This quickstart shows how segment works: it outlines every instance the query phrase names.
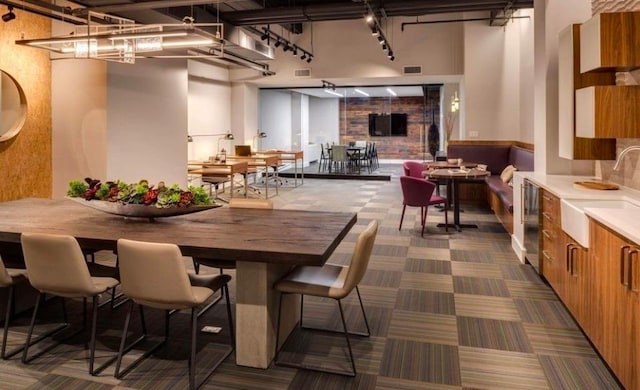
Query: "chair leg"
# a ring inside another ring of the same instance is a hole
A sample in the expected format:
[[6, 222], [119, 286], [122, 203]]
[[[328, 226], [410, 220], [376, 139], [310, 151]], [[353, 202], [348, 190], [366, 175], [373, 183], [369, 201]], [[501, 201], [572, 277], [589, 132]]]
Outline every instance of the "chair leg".
[[[367, 334], [363, 333], [349, 332], [347, 328], [343, 309], [340, 300], [336, 299], [339, 307], [343, 329], [342, 331], [305, 327], [302, 326], [302, 318], [300, 324], [302, 329], [310, 329], [333, 333], [343, 333], [346, 339], [348, 348], [350, 361], [352, 369], [351, 371], [345, 371], [333, 369], [328, 369], [319, 367], [307, 366], [303, 364], [297, 364], [279, 361], [280, 328], [282, 309], [282, 304], [284, 293], [280, 293], [278, 312], [278, 316], [276, 324], [276, 338], [274, 362], [275, 365], [304, 369], [353, 377], [356, 375], [356, 371], [355, 362], [350, 342], [349, 335], [365, 336], [366, 337], [370, 335], [370, 331], [360, 296], [359, 290], [357, 290], [358, 296], [360, 302], [363, 315], [367, 329]], [[302, 300], [303, 295], [301, 295]]]
[[160, 347], [166, 343], [167, 339], [166, 337], [161, 341], [152, 346], [149, 350], [145, 351], [142, 356], [138, 357], [135, 361], [131, 363], [125, 368], [121, 370], [122, 357], [141, 342], [145, 340], [147, 336], [146, 325], [144, 319], [144, 313], [142, 310], [142, 306], [140, 306], [141, 323], [143, 330], [143, 334], [127, 346], [126, 346], [126, 338], [128, 331], [131, 315], [133, 311], [135, 303], [131, 301], [129, 310], [126, 317], [116, 363], [114, 375], [117, 379], [121, 379], [129, 372]]
[[422, 206], [420, 211], [421, 213], [421, 226], [422, 228], [421, 233], [421, 237], [424, 237], [424, 232], [426, 221], [426, 212], [427, 208], [423, 207]]
[[63, 303], [63, 311], [65, 322], [64, 324], [37, 337], [32, 341], [33, 332], [38, 311], [41, 303], [44, 299], [45, 294], [39, 291], [34, 309], [24, 346], [21, 360], [24, 365], [28, 363], [37, 357], [47, 352], [56, 346], [61, 342], [70, 338], [80, 333], [82, 330], [65, 337], [65, 339], [51, 345], [35, 354], [34, 356], [29, 357], [28, 354], [29, 347], [41, 341], [50, 336], [53, 336], [68, 328], [69, 325], [66, 321], [66, 312], [63, 298], [61, 298]]
[[230, 332], [231, 344], [232, 348], [235, 349], [235, 332], [234, 327], [231, 307], [228, 287], [226, 284], [223, 286], [224, 292], [224, 294], [226, 301], [227, 314], [228, 318]]
[[99, 300], [97, 295], [92, 298], [92, 324], [90, 340], [90, 356], [89, 371], [90, 375], [95, 376], [97, 375], [114, 362], [117, 358], [119, 354], [116, 354], [110, 358], [94, 370], [95, 354], [96, 339], [97, 325], [97, 315], [99, 307], [100, 307], [98, 302]]
[[403, 204], [403, 207], [401, 217], [399, 228], [400, 231], [402, 226], [402, 225], [405, 212], [406, 206], [406, 204]]
[[191, 314], [191, 347], [189, 359], [188, 363], [189, 375], [189, 389], [192, 390], [196, 389], [195, 376], [195, 368], [197, 332], [197, 316], [196, 309], [192, 307]]
[[350, 359], [352, 367], [352, 374], [348, 374], [348, 373], [345, 375], [352, 376], [356, 376], [357, 372], [356, 371], [355, 361], [353, 355], [349, 337], [349, 334], [347, 328], [343, 310], [341, 303], [339, 299], [337, 300], [338, 304], [340, 313], [344, 331], [345, 338], [347, 343]]
[[3, 332], [3, 338], [1, 350], [1, 359], [6, 360], [20, 352], [24, 349], [24, 346], [20, 346], [15, 348], [11, 351], [7, 353], [6, 350], [8, 335], [8, 329], [10, 324], [11, 314], [13, 313], [14, 303], [14, 287], [12, 284], [8, 289], [8, 297], [6, 310], [5, 317], [5, 322]]
[[363, 316], [364, 321], [367, 329], [366, 337], [369, 337], [371, 333], [367, 318], [365, 312], [361, 297], [358, 286], [355, 287], [356, 290], [360, 305]]

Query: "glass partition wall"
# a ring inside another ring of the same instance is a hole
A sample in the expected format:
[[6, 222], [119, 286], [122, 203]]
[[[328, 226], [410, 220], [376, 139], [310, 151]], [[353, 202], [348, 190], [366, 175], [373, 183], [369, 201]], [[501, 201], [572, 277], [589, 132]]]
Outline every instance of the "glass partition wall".
[[[348, 144], [352, 142], [376, 142], [379, 159], [390, 160], [431, 160], [433, 152], [445, 150], [445, 125], [442, 114], [447, 108], [442, 97], [443, 84], [425, 84], [420, 85], [403, 85], [309, 88], [261, 89], [259, 97], [260, 108], [258, 122], [260, 130], [270, 135], [262, 141], [265, 148], [305, 150], [305, 161], [307, 155], [306, 151], [322, 144]], [[309, 150], [309, 161], [313, 161], [313, 152]]]

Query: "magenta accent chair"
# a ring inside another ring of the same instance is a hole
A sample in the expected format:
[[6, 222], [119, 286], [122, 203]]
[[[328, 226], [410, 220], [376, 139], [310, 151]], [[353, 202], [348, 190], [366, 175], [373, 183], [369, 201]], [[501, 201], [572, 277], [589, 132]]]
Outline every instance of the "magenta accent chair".
[[403, 220], [405, 212], [406, 206], [417, 207], [421, 207], [421, 223], [422, 227], [421, 236], [424, 236], [424, 230], [426, 221], [428, 206], [438, 204], [444, 204], [445, 220], [445, 230], [448, 231], [448, 202], [446, 198], [433, 194], [436, 185], [432, 182], [424, 179], [408, 176], [402, 176], [400, 180], [403, 196], [403, 206], [399, 229], [401, 230]]
[[424, 178], [424, 177], [422, 173], [425, 169], [426, 170], [422, 163], [414, 161], [406, 161], [403, 163], [403, 167], [405, 176], [408, 176], [418, 178]]

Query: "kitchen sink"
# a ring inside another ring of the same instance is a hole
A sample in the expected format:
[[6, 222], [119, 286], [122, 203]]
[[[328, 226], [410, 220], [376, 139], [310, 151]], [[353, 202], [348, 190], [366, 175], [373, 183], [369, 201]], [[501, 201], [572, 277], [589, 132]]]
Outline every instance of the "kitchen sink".
[[576, 199], [561, 199], [561, 224], [562, 230], [570, 236], [585, 248], [589, 248], [589, 223], [587, 215], [585, 213], [585, 209], [590, 208], [621, 209], [640, 209], [639, 205], [623, 200], [612, 199], [608, 200]]

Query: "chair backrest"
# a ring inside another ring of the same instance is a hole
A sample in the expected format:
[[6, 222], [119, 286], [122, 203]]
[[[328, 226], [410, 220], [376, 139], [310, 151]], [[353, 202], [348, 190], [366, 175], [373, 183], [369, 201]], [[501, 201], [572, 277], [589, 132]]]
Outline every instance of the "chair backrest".
[[117, 244], [119, 260], [121, 287], [124, 294], [135, 301], [145, 305], [162, 309], [173, 307], [189, 306], [193, 304], [195, 300], [179, 246], [172, 244], [143, 242], [124, 239], [119, 239]]
[[345, 161], [347, 160], [346, 147], [343, 145], [333, 145], [332, 148], [332, 160], [335, 161]]
[[91, 295], [95, 293], [96, 286], [93, 282], [89, 273], [85, 258], [77, 241], [73, 236], [41, 233], [22, 233], [21, 240], [25, 263], [31, 285], [39, 291], [62, 296], [72, 296]]
[[409, 176], [402, 176], [400, 180], [403, 196], [403, 204], [408, 206], [419, 207], [424, 207], [429, 205], [430, 199], [434, 191], [436, 184], [421, 178], [417, 178]]
[[238, 156], [251, 156], [252, 152], [251, 151], [251, 146], [249, 145], [235, 145], [235, 155]]
[[0, 287], [7, 287], [13, 284], [12, 278], [11, 277], [6, 269], [1, 257], [0, 258]]
[[348, 295], [360, 282], [366, 271], [371, 255], [378, 229], [378, 224], [376, 220], [374, 220], [369, 223], [367, 227], [359, 236], [356, 242], [347, 274], [345, 278], [343, 289], [344, 296]]
[[273, 201], [270, 199], [246, 198], [231, 198], [229, 202], [229, 208], [242, 208], [265, 209], [273, 209]]
[[354, 146], [360, 147], [364, 147], [367, 146], [367, 141], [365, 140], [357, 140], [356, 142], [355, 140]]
[[423, 174], [422, 173], [425, 169], [425, 168], [422, 163], [414, 161], [406, 161], [403, 163], [403, 167], [405, 176], [409, 176], [419, 178], [424, 178]]

